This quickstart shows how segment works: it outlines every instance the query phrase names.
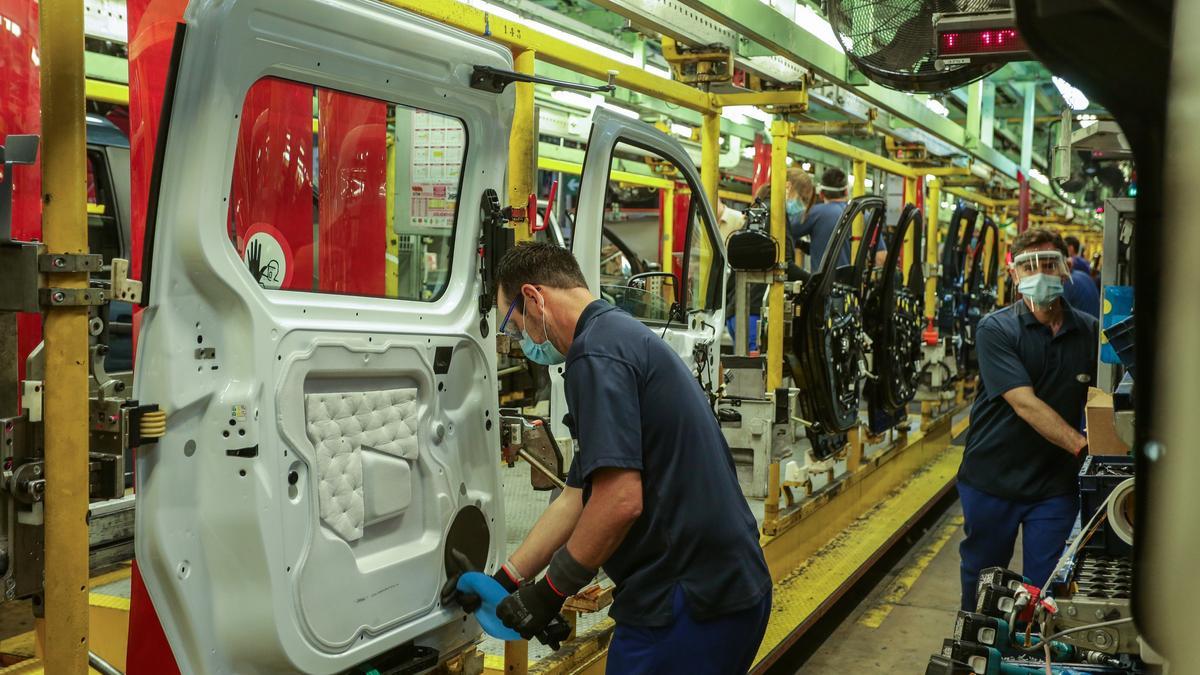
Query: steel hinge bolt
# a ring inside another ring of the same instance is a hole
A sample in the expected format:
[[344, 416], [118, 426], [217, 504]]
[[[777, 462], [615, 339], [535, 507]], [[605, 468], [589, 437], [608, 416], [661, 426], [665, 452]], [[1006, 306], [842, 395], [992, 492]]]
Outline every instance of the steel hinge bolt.
[[65, 293], [61, 291], [57, 291], [52, 294], [52, 298], [53, 302], [57, 303], [61, 303], [65, 301], [66, 297]]

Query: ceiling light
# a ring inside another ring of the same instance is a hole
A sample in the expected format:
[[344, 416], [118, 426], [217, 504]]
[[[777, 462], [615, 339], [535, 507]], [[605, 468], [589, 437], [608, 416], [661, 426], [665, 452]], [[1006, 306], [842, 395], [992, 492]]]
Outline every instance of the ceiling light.
[[768, 125], [774, 120], [772, 115], [754, 106], [731, 106], [723, 108], [722, 114], [733, 121], [736, 121], [735, 117], [741, 116], [743, 124], [746, 118], [753, 119]]
[[864, 181], [864, 185], [866, 189], [871, 189], [874, 187], [874, 183], [873, 179], [867, 177]]
[[1084, 93], [1063, 79], [1057, 76], [1052, 76], [1052, 81], [1060, 93], [1066, 103], [1074, 110], [1081, 110], [1086, 109], [1089, 105], [1089, 101]]
[[753, 160], [756, 154], [755, 148], [753, 146], [749, 146], [744, 148], [741, 154], [743, 158]]
[[785, 159], [787, 166], [791, 167], [794, 162], [793, 158], [791, 157], [786, 157]]
[[587, 110], [594, 110], [595, 104], [591, 97], [575, 91], [560, 89], [555, 89], [551, 91], [551, 97], [555, 100], [566, 105]]
[[736, 110], [732, 107], [726, 107], [722, 109], [722, 117], [727, 119], [736, 124], [744, 125], [747, 121], [747, 117], [739, 111]]
[[811, 163], [806, 161], [802, 163], [801, 167], [804, 171], [808, 172], [812, 170], [812, 165]]
[[640, 113], [630, 109], [602, 101], [598, 103], [598, 106], [629, 118], [637, 120], [640, 119]]
[[1028, 172], [1029, 176], [1033, 179], [1044, 184], [1050, 184], [1047, 178], [1038, 168], [1031, 168]]
[[924, 105], [930, 110], [943, 117], [948, 117], [950, 111], [940, 100], [933, 98], [927, 98]]

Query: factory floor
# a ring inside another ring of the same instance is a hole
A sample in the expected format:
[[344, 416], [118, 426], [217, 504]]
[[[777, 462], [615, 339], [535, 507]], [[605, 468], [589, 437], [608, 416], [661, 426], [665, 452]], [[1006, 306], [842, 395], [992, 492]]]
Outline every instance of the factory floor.
[[[856, 606], [843, 610], [844, 617], [820, 643], [796, 673], [803, 675], [821, 675], [837, 673], [922, 673], [930, 655], [939, 651], [943, 640], [952, 634], [960, 599], [959, 564], [958, 546], [963, 537], [961, 506], [956, 500], [887, 572]], [[1019, 571], [1021, 556], [1019, 538], [1012, 563]]]

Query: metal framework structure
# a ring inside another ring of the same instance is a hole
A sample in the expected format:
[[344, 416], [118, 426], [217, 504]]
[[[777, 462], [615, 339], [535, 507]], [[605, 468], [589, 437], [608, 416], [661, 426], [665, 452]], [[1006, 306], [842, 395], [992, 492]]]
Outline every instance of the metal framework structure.
[[[935, 215], [942, 190], [998, 213], [1016, 205], [1016, 199], [995, 199], [942, 181], [986, 172], [1013, 179], [1019, 166], [1033, 166], [1031, 130], [1020, 142], [1025, 153], [1019, 165], [990, 145], [997, 134], [995, 92], [1014, 85], [974, 85], [966, 93], [965, 126], [930, 111], [921, 98], [855, 82], [844, 55], [763, 3], [734, 0], [596, 0], [642, 27], [686, 43], [724, 45], [739, 66], [776, 82], [800, 83], [788, 90], [738, 93], [705, 91], [592, 52], [583, 47], [454, 0], [382, 0], [387, 3], [503, 44], [514, 52], [516, 71], [533, 75], [545, 66], [571, 71], [584, 81], [611, 81], [651, 105], [676, 106], [699, 121], [702, 184], [712, 200], [718, 200], [720, 136], [734, 125], [720, 116], [724, 107], [747, 105], [817, 112], [837, 95], [852, 112], [876, 106], [886, 114], [877, 125], [885, 134], [965, 149], [976, 167], [918, 168], [832, 137], [801, 132], [795, 120], [780, 114], [770, 126], [772, 179], [772, 235], [785, 239], [784, 185], [788, 155], [802, 146], [851, 162], [855, 194], [863, 194], [868, 167], [903, 177], [910, 196], [923, 179]], [[817, 604], [792, 597], [814, 578], [793, 579], [782, 587], [787, 610], [773, 623], [759, 660], [760, 667], [779, 654], [850, 585], [876, 552], [892, 544], [951, 483], [958, 456], [949, 447], [953, 410], [927, 407], [923, 432], [897, 437], [886, 450], [866, 458], [861, 440], [852, 444], [850, 474], [834, 488], [801, 505], [785, 508], [778, 464], [771, 466], [764, 547], [774, 580], [779, 581], [870, 506], [899, 489], [890, 499], [907, 500], [901, 520], [880, 525], [864, 542], [872, 547], [842, 571], [826, 570], [814, 581], [829, 584], [829, 594]], [[55, 307], [46, 315], [46, 461], [54, 475], [46, 495], [46, 573], [45, 666], [48, 672], [86, 673], [88, 650], [87, 512], [87, 310], [80, 307]], [[107, 79], [85, 79], [85, 72], [103, 68], [102, 59], [84, 69], [84, 0], [45, 0], [41, 3], [44, 142], [45, 240], [50, 253], [87, 252], [83, 114], [86, 100], [117, 104], [128, 102], [127, 85]], [[522, 205], [533, 190], [536, 168], [576, 174], [580, 167], [558, 159], [538, 157], [534, 84], [518, 83], [508, 176], [510, 205]], [[527, 645], [508, 643], [504, 672], [593, 672], [603, 661], [604, 631], [572, 648], [571, 654], [529, 667]], [[769, 344], [782, 345], [784, 275], [776, 271], [769, 291]], [[1021, 85], [1024, 130], [1030, 130], [1041, 91]], [[782, 384], [782, 351], [768, 351], [768, 392]], [[936, 265], [938, 218], [927, 218], [925, 260]], [[621, 179], [671, 192], [673, 182], [631, 173]], [[62, 287], [85, 288], [87, 274], [61, 275]], [[906, 479], [920, 465], [934, 467], [918, 485]], [[809, 72], [825, 81], [818, 87], [809, 87]]]

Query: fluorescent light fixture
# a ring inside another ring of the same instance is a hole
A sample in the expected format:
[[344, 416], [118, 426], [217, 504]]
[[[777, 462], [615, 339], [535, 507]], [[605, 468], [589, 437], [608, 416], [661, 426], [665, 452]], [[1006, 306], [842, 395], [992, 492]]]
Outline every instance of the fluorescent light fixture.
[[1050, 184], [1047, 178], [1038, 168], [1029, 168], [1028, 175], [1033, 179], [1044, 184]]
[[811, 163], [806, 161], [802, 163], [801, 167], [804, 171], [808, 172], [812, 170], [812, 165]]
[[596, 105], [591, 97], [572, 90], [555, 89], [551, 91], [551, 97], [555, 100], [566, 105], [591, 111]]
[[874, 183], [873, 179], [869, 178], [865, 178], [864, 183], [865, 188], [867, 189], [871, 189], [874, 187]]
[[1078, 114], [1075, 119], [1079, 122], [1081, 128], [1087, 128], [1097, 123], [1097, 116], [1094, 114]]
[[[828, 20], [806, 5], [797, 3], [795, 14], [793, 18], [795, 23], [809, 32], [822, 41], [840, 52], [844, 52], [844, 47], [833, 30]], [[764, 0], [764, 4], [769, 4]]]
[[633, 110], [616, 105], [601, 101], [597, 105], [616, 113], [635, 120], [640, 119], [640, 114]]
[[936, 180], [935, 176], [931, 174], [926, 174], [925, 179], [926, 183]]
[[731, 107], [726, 107], [722, 109], [722, 117], [727, 119], [736, 124], [744, 125], [748, 121], [745, 115], [735, 110]]
[[674, 123], [669, 127], [672, 133], [683, 138], [691, 139], [693, 135], [693, 129], [685, 125]]
[[1063, 79], [1057, 76], [1052, 76], [1052, 81], [1069, 107], [1075, 110], [1081, 110], [1086, 109], [1089, 105], [1089, 100], [1083, 92], [1073, 86]]
[[794, 162], [793, 158], [789, 156], [785, 158], [786, 164], [788, 167], [792, 166]]
[[925, 106], [930, 110], [943, 117], [949, 117], [949, 110], [941, 101], [934, 98], [927, 98], [925, 101]]
[[733, 121], [737, 122], [734, 116], [740, 116], [742, 121], [738, 123], [745, 123], [745, 119], [755, 119], [765, 124], [769, 124], [774, 120], [772, 115], [754, 106], [731, 106], [723, 109], [723, 115]]

